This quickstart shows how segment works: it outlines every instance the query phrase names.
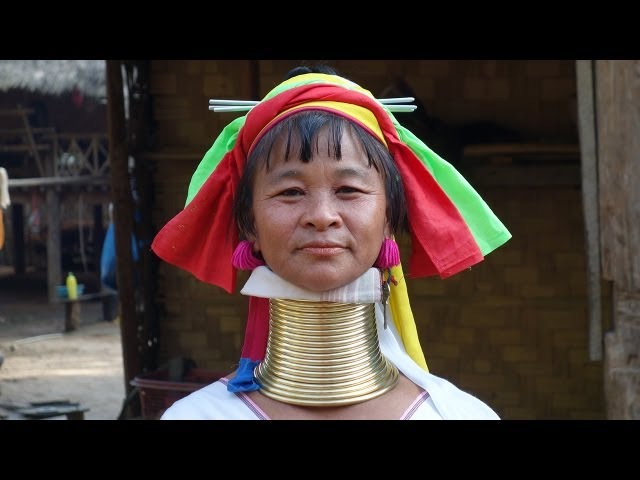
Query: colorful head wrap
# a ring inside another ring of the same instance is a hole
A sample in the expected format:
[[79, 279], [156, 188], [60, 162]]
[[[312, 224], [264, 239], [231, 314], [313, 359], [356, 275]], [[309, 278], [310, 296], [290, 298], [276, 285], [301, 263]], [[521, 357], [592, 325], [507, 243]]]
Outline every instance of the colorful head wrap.
[[[152, 248], [156, 254], [167, 262], [187, 270], [202, 281], [216, 285], [232, 293], [236, 282], [236, 272], [231, 260], [239, 239], [233, 215], [234, 198], [251, 147], [267, 130], [291, 113], [305, 109], [329, 110], [357, 122], [385, 144], [396, 162], [404, 185], [412, 248], [409, 263], [410, 278], [437, 275], [444, 279], [483, 260], [484, 256], [506, 242], [512, 236], [478, 194], [454, 167], [436, 154], [419, 139], [399, 124], [389, 110], [368, 91], [348, 80], [336, 75], [310, 73], [294, 77], [278, 85], [244, 116], [234, 120], [225, 128], [201, 161], [191, 180], [185, 208], [167, 223], [155, 237]], [[250, 296], [249, 315], [240, 368], [237, 377], [245, 367], [247, 372], [264, 357], [268, 332], [268, 301]], [[427, 366], [420, 347], [406, 292], [406, 285], [401, 281], [391, 291], [390, 304], [394, 319], [408, 354], [426, 370]], [[395, 279], [403, 279], [402, 267], [398, 266], [391, 270]], [[254, 389], [259, 387], [252, 385], [238, 389]]]

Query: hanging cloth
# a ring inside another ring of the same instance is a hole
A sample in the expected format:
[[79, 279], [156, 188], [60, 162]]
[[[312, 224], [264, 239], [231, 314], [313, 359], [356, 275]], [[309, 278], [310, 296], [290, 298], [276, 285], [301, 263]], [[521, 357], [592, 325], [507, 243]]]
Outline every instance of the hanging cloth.
[[4, 227], [3, 210], [7, 208], [11, 204], [10, 200], [8, 188], [8, 175], [6, 169], [0, 166], [0, 251], [4, 245], [4, 239], [5, 235], [4, 231]]
[[4, 230], [3, 215], [3, 211], [0, 207], [0, 249], [1, 251], [4, 245], [4, 234], [5, 236]]

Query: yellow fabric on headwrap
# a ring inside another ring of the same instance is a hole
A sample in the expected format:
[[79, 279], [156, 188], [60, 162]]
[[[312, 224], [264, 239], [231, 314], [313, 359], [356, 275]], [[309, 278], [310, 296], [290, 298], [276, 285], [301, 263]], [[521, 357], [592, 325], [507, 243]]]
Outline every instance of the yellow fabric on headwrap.
[[312, 109], [315, 107], [332, 110], [343, 116], [353, 119], [367, 129], [373, 134], [387, 147], [387, 143], [381, 129], [375, 116], [370, 110], [361, 106], [342, 102], [328, 101], [314, 101], [300, 104], [283, 111], [271, 120], [262, 130], [254, 141], [254, 145], [261, 136], [284, 117], [297, 110], [303, 110]]
[[263, 99], [266, 100], [288, 89], [302, 84], [323, 83], [337, 85], [350, 90], [354, 90], [362, 93], [372, 98], [375, 98], [370, 91], [347, 79], [339, 76], [327, 74], [313, 73], [309, 73], [296, 76], [284, 81], [272, 89]]
[[398, 285], [391, 284], [390, 298], [389, 303], [395, 325], [401, 338], [407, 354], [420, 366], [426, 371], [429, 371], [419, 340], [415, 322], [410, 305], [404, 276], [401, 264], [391, 268], [391, 274], [396, 281]]

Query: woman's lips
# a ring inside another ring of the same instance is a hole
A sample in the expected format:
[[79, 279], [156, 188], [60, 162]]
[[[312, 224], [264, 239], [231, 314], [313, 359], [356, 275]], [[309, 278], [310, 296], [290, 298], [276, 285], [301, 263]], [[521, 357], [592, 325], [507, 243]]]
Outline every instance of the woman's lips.
[[302, 247], [299, 249], [304, 252], [315, 255], [326, 256], [334, 255], [341, 252], [346, 248], [342, 246], [334, 244], [309, 244]]

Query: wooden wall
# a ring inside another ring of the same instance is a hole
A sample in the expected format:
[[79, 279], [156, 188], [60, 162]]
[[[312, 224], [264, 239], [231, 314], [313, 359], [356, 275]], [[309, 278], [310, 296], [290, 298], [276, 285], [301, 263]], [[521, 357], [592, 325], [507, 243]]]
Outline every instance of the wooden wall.
[[638, 150], [640, 146], [640, 62], [636, 60], [599, 60], [595, 62], [596, 107], [598, 130], [598, 144], [601, 259], [603, 277], [613, 282], [614, 296], [614, 328], [605, 335], [605, 381], [608, 419], [640, 420], [640, 200], [639, 190], [637, 183], [640, 173]]
[[409, 285], [411, 302], [430, 369], [472, 392], [496, 408], [504, 419], [580, 419], [603, 418], [602, 362], [589, 361], [584, 237], [580, 189], [568, 186], [538, 187], [505, 187], [478, 187], [483, 197], [512, 232], [513, 238], [472, 269], [445, 280], [434, 278], [413, 281]]

